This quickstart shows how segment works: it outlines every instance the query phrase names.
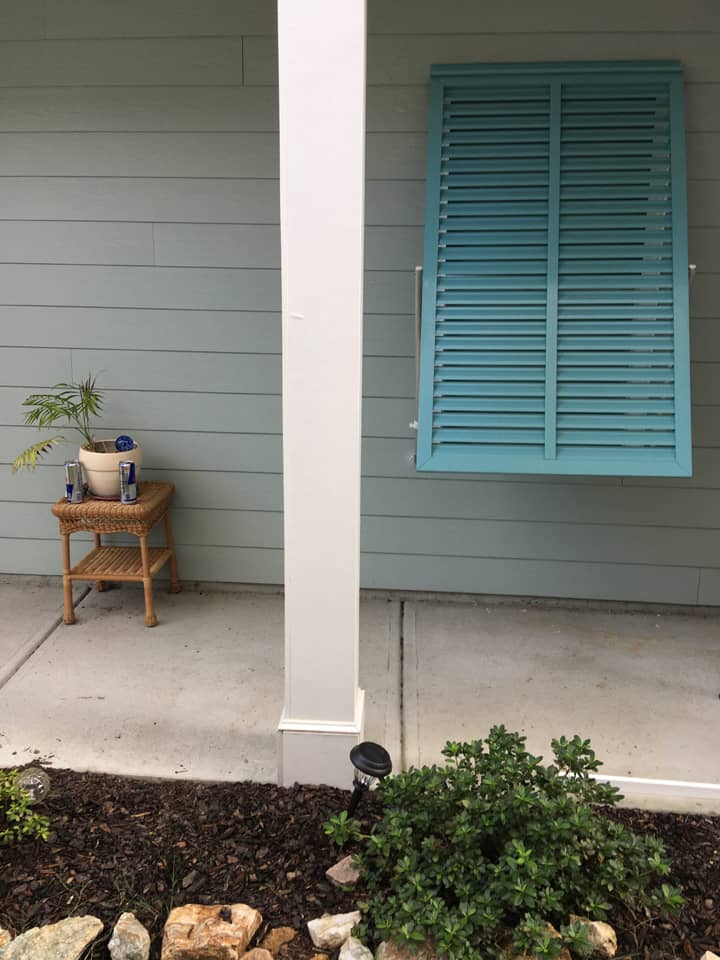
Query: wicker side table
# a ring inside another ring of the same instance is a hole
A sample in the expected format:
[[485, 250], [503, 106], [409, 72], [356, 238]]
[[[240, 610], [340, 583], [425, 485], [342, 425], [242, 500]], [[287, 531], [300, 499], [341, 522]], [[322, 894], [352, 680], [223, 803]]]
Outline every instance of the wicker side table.
[[[169, 483], [143, 482], [138, 485], [138, 498], [136, 504], [122, 504], [116, 501], [106, 501], [89, 498], [79, 504], [70, 504], [63, 498], [52, 506], [52, 513], [58, 518], [63, 552], [64, 621], [68, 625], [75, 622], [72, 600], [72, 582], [76, 580], [95, 581], [97, 589], [103, 589], [104, 581], [142, 582], [144, 587], [146, 626], [151, 627], [157, 624], [153, 600], [152, 579], [165, 564], [169, 564], [171, 592], [180, 592], [169, 509], [175, 486]], [[70, 562], [70, 534], [82, 531], [93, 531], [96, 547], [72, 568]], [[130, 533], [139, 537], [139, 547], [102, 545], [101, 534]], [[166, 543], [164, 548], [148, 547], [149, 532], [160, 520], [164, 520]]]

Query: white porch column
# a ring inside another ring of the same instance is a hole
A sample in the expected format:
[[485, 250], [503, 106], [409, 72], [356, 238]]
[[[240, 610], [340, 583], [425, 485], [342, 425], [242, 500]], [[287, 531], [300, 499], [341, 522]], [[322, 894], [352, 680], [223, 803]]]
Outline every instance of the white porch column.
[[363, 734], [363, 696], [358, 687], [359, 550], [365, 121], [365, 0], [278, 0], [281, 257], [282, 261], [284, 538], [285, 560], [285, 702], [280, 724], [280, 783], [319, 782], [350, 786], [349, 750]]

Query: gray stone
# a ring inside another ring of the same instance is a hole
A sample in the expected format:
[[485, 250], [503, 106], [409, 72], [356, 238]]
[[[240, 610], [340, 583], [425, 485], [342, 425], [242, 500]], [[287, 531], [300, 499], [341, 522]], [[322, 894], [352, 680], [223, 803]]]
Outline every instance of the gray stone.
[[150, 937], [148, 932], [145, 928], [136, 918], [133, 913], [122, 913], [114, 928], [113, 933], [108, 945], [111, 960], [148, 960], [150, 948]]
[[373, 960], [373, 954], [367, 947], [354, 937], [350, 937], [341, 947], [338, 960]]
[[309, 921], [307, 925], [310, 936], [315, 947], [330, 950], [340, 946], [348, 939], [354, 926], [360, 922], [361, 916], [359, 910], [346, 914], [328, 915]]
[[91, 916], [69, 918], [54, 924], [28, 930], [11, 941], [0, 953], [1, 960], [77, 960], [86, 948], [103, 929], [103, 921]]
[[326, 875], [327, 879], [337, 887], [355, 886], [359, 877], [359, 871], [352, 861], [352, 855], [348, 855], [327, 870]]

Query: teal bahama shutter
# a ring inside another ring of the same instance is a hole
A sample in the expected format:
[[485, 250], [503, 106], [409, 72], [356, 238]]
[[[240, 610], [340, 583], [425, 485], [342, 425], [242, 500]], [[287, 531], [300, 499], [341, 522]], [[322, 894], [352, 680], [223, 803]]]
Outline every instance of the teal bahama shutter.
[[675, 63], [585, 63], [433, 67], [432, 73], [419, 400], [417, 469], [445, 471], [688, 476], [691, 471], [687, 228], [682, 67]]

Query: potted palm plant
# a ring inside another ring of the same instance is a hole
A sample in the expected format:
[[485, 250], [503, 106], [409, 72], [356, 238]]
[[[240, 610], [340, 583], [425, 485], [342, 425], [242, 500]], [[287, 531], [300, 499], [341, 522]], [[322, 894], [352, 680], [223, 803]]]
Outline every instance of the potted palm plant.
[[[92, 419], [101, 415], [104, 395], [96, 386], [96, 377], [89, 375], [78, 382], [56, 384], [51, 392], [31, 394], [23, 402], [23, 407], [29, 408], [24, 416], [24, 423], [46, 429], [64, 426], [77, 430], [82, 438], [79, 455], [90, 493], [97, 497], [115, 499], [119, 498], [119, 461], [134, 460], [138, 474], [142, 459], [142, 451], [136, 442], [131, 449], [118, 449], [115, 438], [95, 440], [91, 424]], [[67, 441], [63, 434], [55, 434], [29, 446], [16, 457], [12, 465], [13, 472], [23, 469], [34, 470], [39, 459], [58, 444]]]

